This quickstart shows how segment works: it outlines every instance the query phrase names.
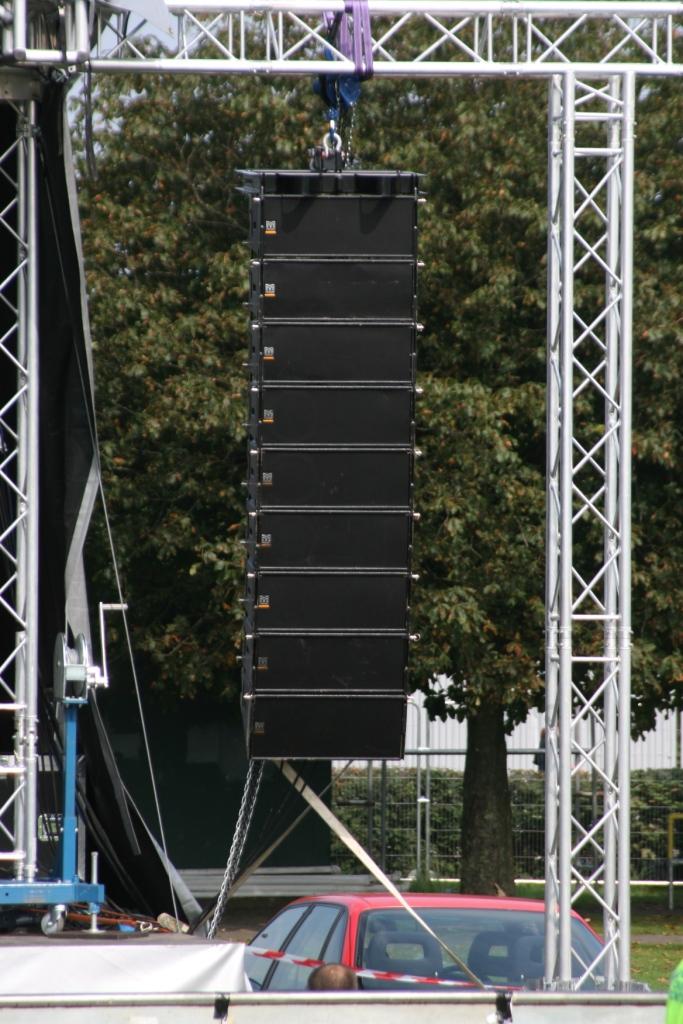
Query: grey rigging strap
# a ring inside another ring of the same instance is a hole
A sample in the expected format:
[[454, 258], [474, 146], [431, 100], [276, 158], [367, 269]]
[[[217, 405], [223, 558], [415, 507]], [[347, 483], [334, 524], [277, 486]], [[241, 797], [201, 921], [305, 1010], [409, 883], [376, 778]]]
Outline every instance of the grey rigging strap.
[[427, 923], [414, 908], [410, 906], [403, 895], [356, 839], [306, 783], [303, 779], [287, 761], [275, 762], [284, 776], [336, 835], [399, 903], [408, 914], [430, 935], [435, 939], [450, 958], [474, 984], [481, 988], [487, 987], [468, 966]]

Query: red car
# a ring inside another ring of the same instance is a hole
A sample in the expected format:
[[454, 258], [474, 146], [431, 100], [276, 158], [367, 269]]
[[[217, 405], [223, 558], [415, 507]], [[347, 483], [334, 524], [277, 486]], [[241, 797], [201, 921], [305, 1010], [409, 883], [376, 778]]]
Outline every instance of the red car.
[[[421, 983], [405, 980], [405, 976], [445, 980], [471, 985], [471, 979], [397, 901], [389, 894], [338, 894], [300, 898], [281, 910], [247, 946], [246, 969], [254, 990], [303, 990], [313, 966], [295, 962], [305, 960], [342, 963], [363, 972], [359, 978], [361, 989], [413, 989]], [[532, 899], [444, 894], [406, 894], [406, 900], [451, 949], [484, 984], [503, 988], [540, 987], [544, 972], [544, 901]], [[576, 912], [572, 916], [573, 975], [582, 979], [588, 965], [593, 964], [604, 946], [598, 936]], [[251, 952], [250, 948], [286, 954], [284, 959], [267, 958]], [[594, 987], [602, 981], [597, 976], [586, 978], [582, 987]], [[404, 978], [375, 977], [374, 973], [383, 974], [387, 972]]]

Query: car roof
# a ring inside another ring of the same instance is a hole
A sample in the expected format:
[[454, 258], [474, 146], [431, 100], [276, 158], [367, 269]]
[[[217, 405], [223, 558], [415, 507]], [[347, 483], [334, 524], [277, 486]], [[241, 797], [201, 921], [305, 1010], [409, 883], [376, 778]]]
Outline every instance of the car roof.
[[[403, 893], [402, 895], [410, 907], [478, 909], [521, 910], [544, 912], [544, 901], [539, 899], [516, 897], [458, 894], [454, 893]], [[385, 909], [400, 906], [399, 901], [388, 892], [361, 892], [351, 893], [345, 892], [304, 896], [293, 902], [332, 902], [360, 911], [374, 909]]]

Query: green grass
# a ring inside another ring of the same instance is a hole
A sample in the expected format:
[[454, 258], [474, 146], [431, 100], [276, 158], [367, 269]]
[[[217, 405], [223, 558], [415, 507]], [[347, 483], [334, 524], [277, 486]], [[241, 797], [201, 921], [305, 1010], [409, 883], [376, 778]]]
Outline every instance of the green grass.
[[[683, 892], [675, 891], [674, 910], [668, 911], [668, 887], [633, 886], [631, 890], [631, 914], [633, 934], [644, 934], [681, 935], [681, 942], [683, 946]], [[577, 900], [575, 907], [582, 916], [591, 921], [592, 926], [599, 932], [602, 918], [601, 908], [591, 896], [584, 895]], [[457, 883], [432, 879], [428, 880], [418, 878], [411, 883], [410, 890], [417, 892], [459, 892]], [[542, 882], [517, 885], [514, 895], [522, 897], [543, 898], [544, 886]]]
[[673, 944], [651, 944], [633, 943], [631, 949], [632, 980], [647, 983], [653, 991], [666, 991], [671, 974], [676, 966], [683, 958], [683, 945]]

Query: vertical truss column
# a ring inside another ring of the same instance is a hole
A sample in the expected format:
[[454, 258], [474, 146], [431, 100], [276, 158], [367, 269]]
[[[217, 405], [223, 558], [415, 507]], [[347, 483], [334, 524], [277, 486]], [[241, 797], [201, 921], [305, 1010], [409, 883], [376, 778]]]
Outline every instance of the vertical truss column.
[[545, 697], [546, 704], [545, 811], [545, 897], [547, 910], [545, 925], [545, 984], [549, 986], [557, 976], [559, 906], [560, 899], [558, 867], [559, 757], [558, 743], [559, 733], [558, 683], [559, 665], [558, 645], [559, 609], [559, 532], [560, 510], [559, 483], [559, 437], [560, 341], [561, 191], [562, 98], [561, 79], [556, 75], [549, 81], [548, 156], [547, 346], [547, 414], [546, 470], [547, 494], [546, 525], [546, 626]]
[[36, 103], [31, 100], [10, 103], [16, 115], [17, 135], [0, 155], [3, 203], [0, 212], [0, 237], [5, 255], [0, 283], [0, 375], [16, 384], [4, 391], [0, 414], [0, 477], [4, 506], [0, 539], [0, 611], [4, 630], [14, 635], [14, 644], [0, 667], [0, 716], [13, 716], [14, 732], [13, 750], [0, 752], [0, 776], [14, 778], [12, 794], [0, 805], [0, 860], [14, 862], [16, 878], [32, 882], [36, 874], [37, 690], [38, 494], [38, 395], [37, 230]]
[[[630, 615], [632, 222], [634, 77], [630, 72], [599, 82], [580, 82], [570, 70], [550, 83], [549, 156], [548, 457], [546, 679], [546, 985], [562, 988], [579, 987], [590, 978], [604, 977], [609, 988], [627, 987], [630, 977], [629, 946], [630, 811], [629, 790], [630, 685]], [[606, 945], [594, 963], [578, 963], [571, 947], [571, 909], [582, 893], [589, 892], [603, 910]]]
[[630, 948], [631, 936], [631, 911], [630, 892], [631, 870], [631, 806], [630, 793], [632, 620], [631, 603], [632, 438], [633, 351], [633, 254], [635, 122], [636, 106], [636, 75], [628, 72], [622, 78], [622, 147], [620, 228], [621, 232], [621, 274], [622, 278], [620, 334], [619, 391], [621, 402], [621, 428], [619, 434], [619, 521], [622, 556], [619, 561], [620, 620], [618, 630], [619, 679], [618, 688], [619, 713], [618, 722], [618, 769], [620, 836], [617, 854], [617, 895], [619, 914], [618, 970], [617, 979], [620, 987], [627, 988], [631, 978]]

